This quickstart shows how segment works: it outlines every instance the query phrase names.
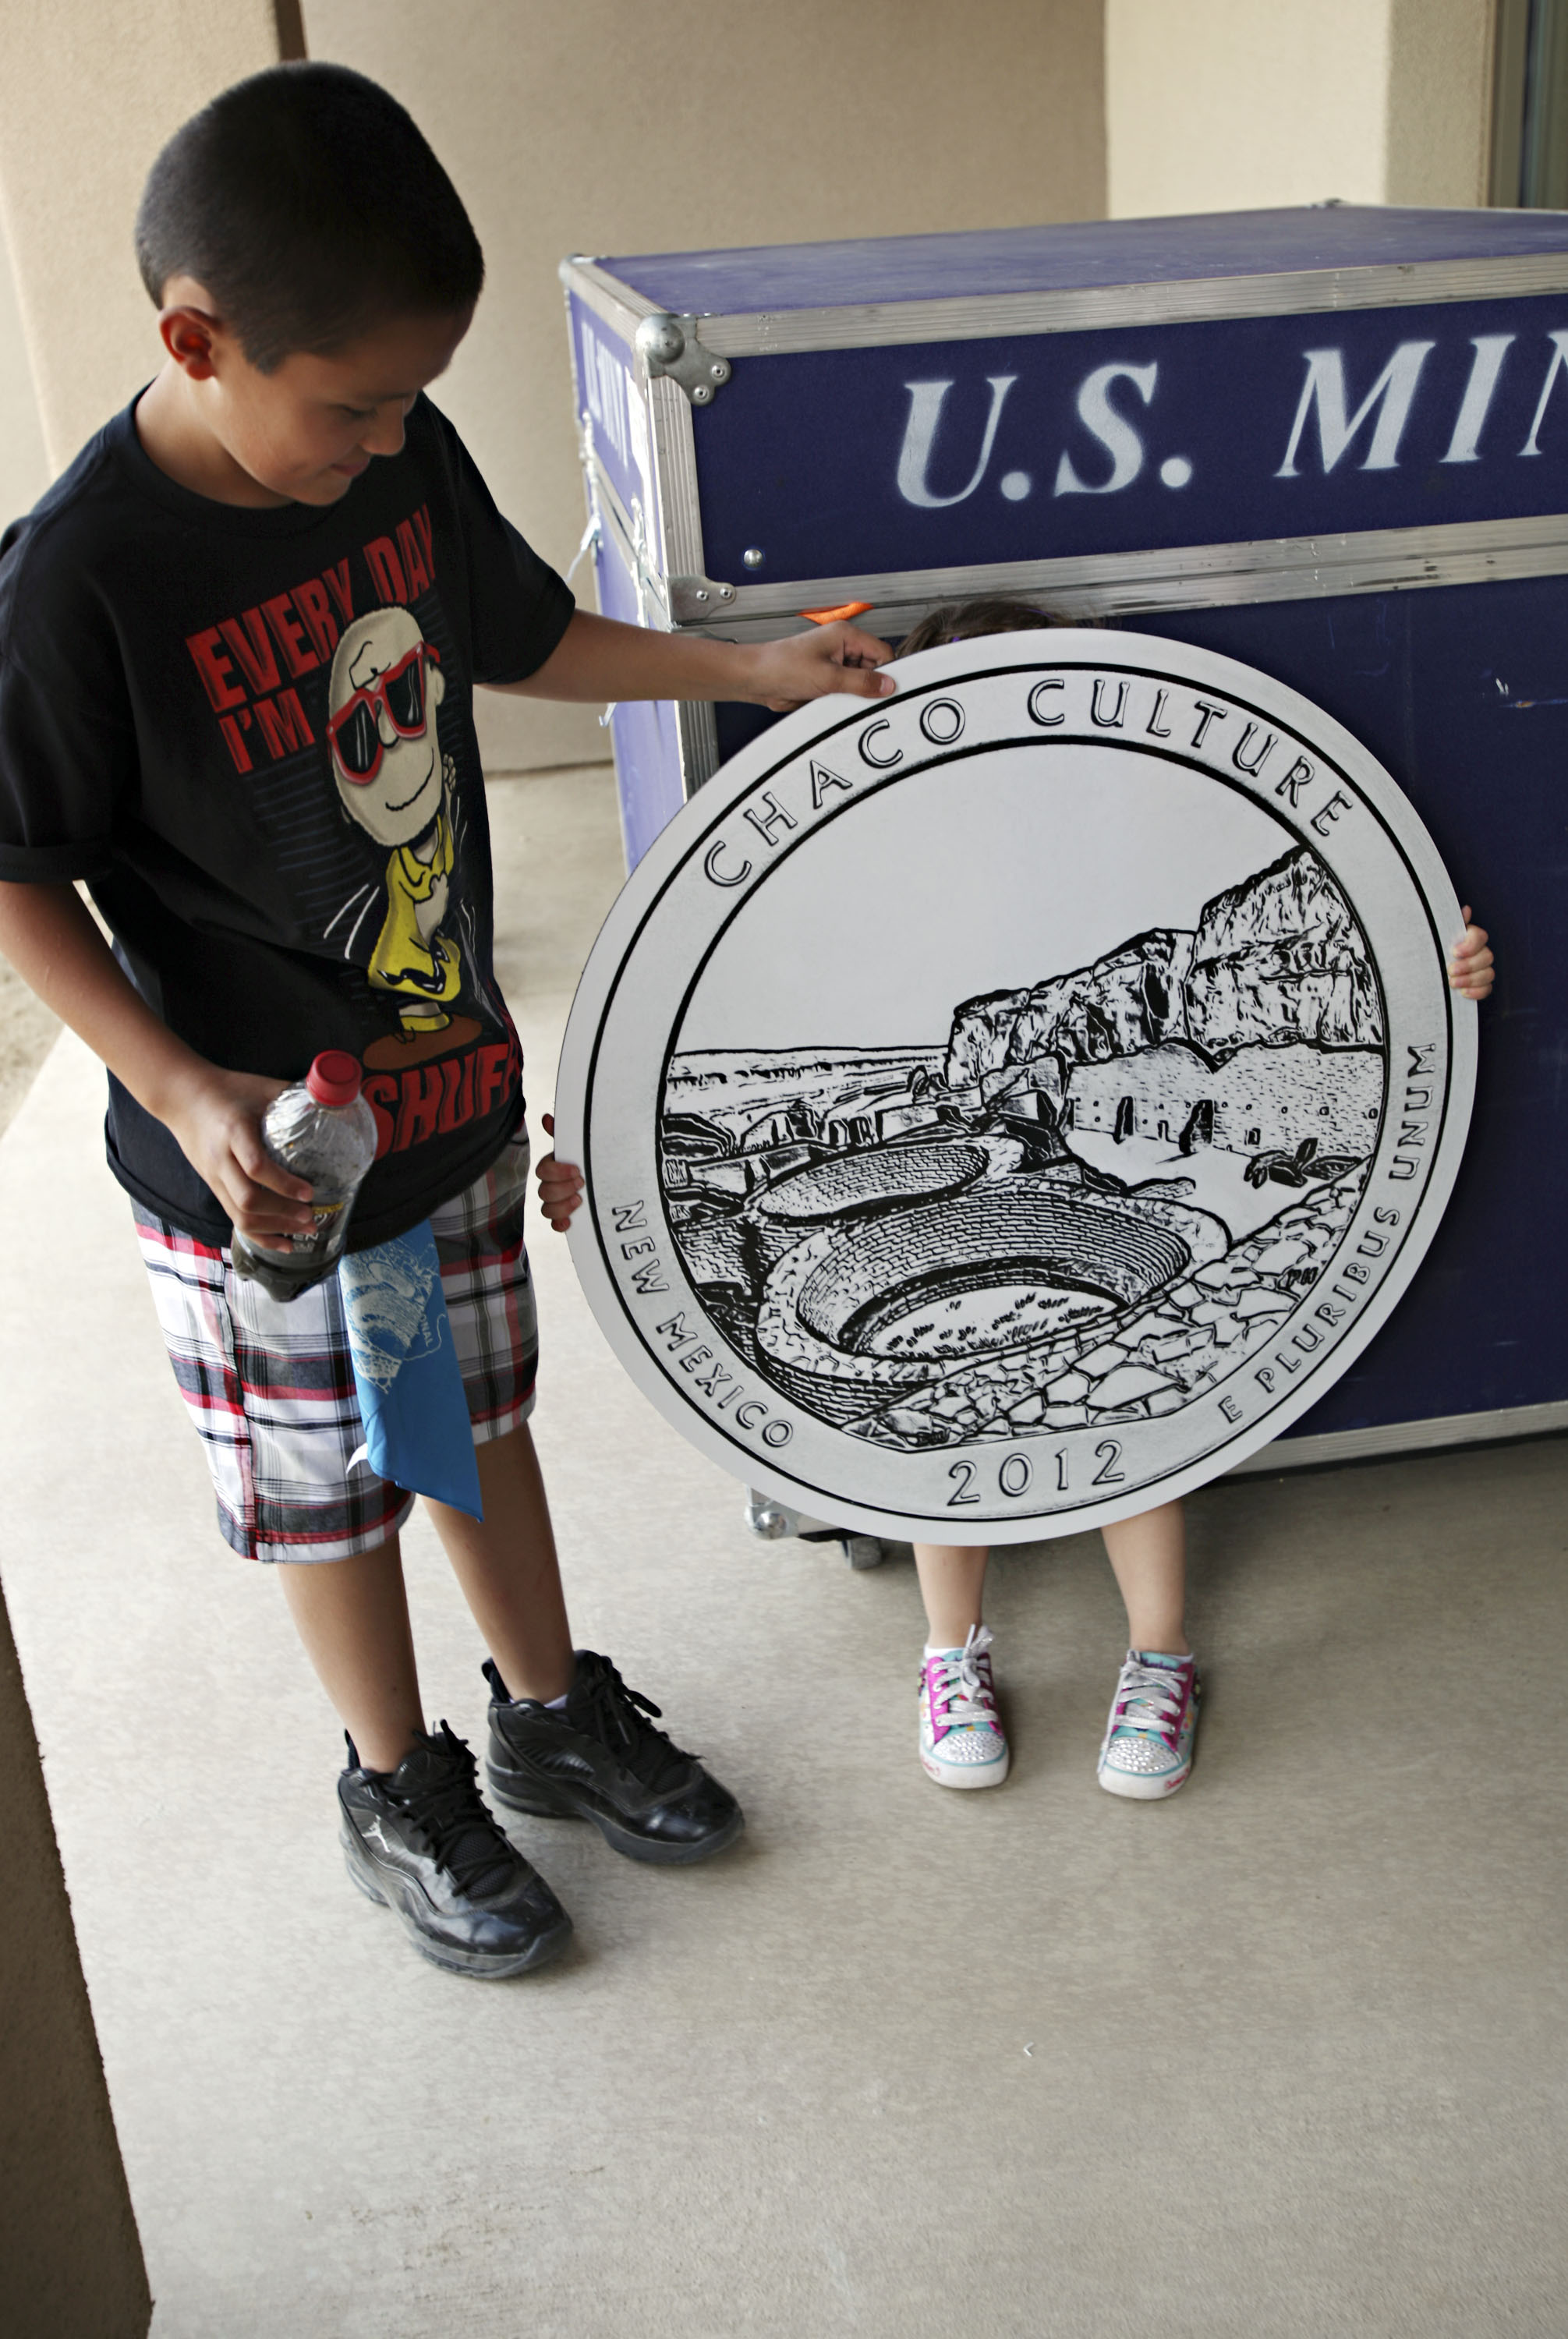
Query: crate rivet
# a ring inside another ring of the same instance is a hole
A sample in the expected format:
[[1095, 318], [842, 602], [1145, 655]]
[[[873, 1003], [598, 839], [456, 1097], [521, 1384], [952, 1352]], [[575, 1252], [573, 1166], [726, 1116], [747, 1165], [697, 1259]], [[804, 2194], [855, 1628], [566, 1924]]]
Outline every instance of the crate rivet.
[[754, 547], [746, 549], [743, 555], [744, 565], [750, 569], [756, 569], [764, 565], [765, 555], [763, 549]]

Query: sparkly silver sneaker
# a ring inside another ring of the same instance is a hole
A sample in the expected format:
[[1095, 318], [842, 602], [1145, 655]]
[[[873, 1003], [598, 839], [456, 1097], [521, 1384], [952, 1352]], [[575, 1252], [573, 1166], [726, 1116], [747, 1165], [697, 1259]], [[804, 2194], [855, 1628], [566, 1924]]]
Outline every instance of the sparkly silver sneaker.
[[1121, 1669], [1099, 1760], [1098, 1782], [1109, 1792], [1130, 1799], [1153, 1800], [1170, 1795], [1185, 1782], [1190, 1772], [1200, 1693], [1193, 1659], [1148, 1652], [1129, 1652]]
[[957, 1789], [980, 1789], [1001, 1784], [1009, 1772], [1010, 1751], [996, 1707], [990, 1653], [991, 1636], [988, 1627], [971, 1626], [963, 1647], [934, 1652], [923, 1661], [920, 1688], [919, 1751], [922, 1768], [938, 1784]]

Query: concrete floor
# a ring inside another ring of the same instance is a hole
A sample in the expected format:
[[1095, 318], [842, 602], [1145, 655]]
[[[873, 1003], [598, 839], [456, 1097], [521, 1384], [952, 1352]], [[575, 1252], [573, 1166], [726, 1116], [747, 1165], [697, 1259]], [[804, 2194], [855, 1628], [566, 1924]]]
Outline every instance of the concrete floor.
[[[0, 1452], [10, 1497], [3, 1562], [154, 2293], [154, 2339], [1562, 2339], [1565, 2301], [1563, 1706], [1556, 1678], [1568, 1635], [1562, 1442], [1213, 1487], [1193, 1502], [1195, 1629], [1211, 1693], [1192, 1786], [1168, 1806], [1119, 1804], [1096, 1789], [1092, 1764], [1121, 1642], [1118, 1601], [1097, 1539], [1013, 1549], [996, 1562], [992, 1609], [1016, 1769], [1000, 1794], [944, 1796], [920, 1774], [912, 1747], [921, 1615], [909, 1564], [856, 1576], [833, 1553], [749, 1538], [737, 1489], [666, 1428], [611, 1361], [548, 1231], [535, 1245], [547, 1353], [537, 1426], [581, 1640], [607, 1649], [745, 1799], [750, 1827], [735, 1854], [690, 1873], [636, 1868], [567, 1823], [518, 1822], [579, 1925], [569, 1959], [534, 1979], [484, 1988], [429, 1969], [346, 1882], [333, 1835], [337, 1730], [292, 1643], [276, 1585], [226, 1554], [98, 1140], [100, 1075], [69, 1039], [56, 1048], [0, 1147], [0, 1206], [14, 1248], [0, 1377]], [[504, 971], [544, 1102], [570, 983], [619, 871], [605, 777], [587, 772], [494, 787]], [[429, 1708], [477, 1738], [484, 1717], [477, 1639], [422, 1523], [408, 1539]]]
[[0, 959], [0, 1135], [5, 1130], [30, 1089], [61, 1028], [59, 1021], [5, 961]]

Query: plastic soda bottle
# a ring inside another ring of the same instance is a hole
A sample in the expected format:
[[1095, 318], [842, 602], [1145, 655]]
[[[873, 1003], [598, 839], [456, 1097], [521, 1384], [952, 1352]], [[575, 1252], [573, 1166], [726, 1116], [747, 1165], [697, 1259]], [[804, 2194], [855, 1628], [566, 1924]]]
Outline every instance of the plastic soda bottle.
[[377, 1151], [375, 1116], [360, 1093], [360, 1065], [351, 1054], [333, 1049], [317, 1055], [303, 1082], [287, 1088], [270, 1104], [261, 1126], [264, 1147], [275, 1161], [311, 1184], [314, 1229], [291, 1237], [289, 1251], [252, 1248], [236, 1231], [231, 1247], [234, 1270], [257, 1281], [273, 1298], [287, 1302], [331, 1271], [343, 1249], [354, 1199]]

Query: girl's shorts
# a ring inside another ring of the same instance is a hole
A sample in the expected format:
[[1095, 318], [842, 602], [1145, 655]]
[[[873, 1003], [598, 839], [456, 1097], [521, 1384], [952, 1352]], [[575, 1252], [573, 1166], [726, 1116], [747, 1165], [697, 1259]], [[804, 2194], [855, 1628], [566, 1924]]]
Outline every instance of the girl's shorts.
[[[407, 1520], [414, 1498], [360, 1462], [346, 1466], [363, 1437], [337, 1277], [331, 1276], [286, 1304], [272, 1300], [254, 1280], [235, 1275], [228, 1250], [216, 1248], [138, 1209], [136, 1226], [161, 1326], [180, 1388], [204, 1446], [216, 1492], [220, 1529], [232, 1550], [261, 1562], [327, 1562], [375, 1549]], [[537, 1353], [537, 1318], [523, 1231], [529, 1147], [522, 1128], [488, 1170], [431, 1214], [431, 1225], [476, 1446], [503, 1436], [527, 1418], [533, 1409]]]

